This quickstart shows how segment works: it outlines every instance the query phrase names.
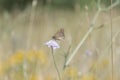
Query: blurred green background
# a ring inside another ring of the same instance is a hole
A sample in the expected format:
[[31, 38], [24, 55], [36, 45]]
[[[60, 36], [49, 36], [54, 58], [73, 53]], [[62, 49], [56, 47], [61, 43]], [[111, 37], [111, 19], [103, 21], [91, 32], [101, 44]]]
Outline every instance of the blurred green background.
[[[38, 6], [45, 6], [43, 7], [50, 5], [48, 6], [52, 6], [54, 8], [60, 8], [64, 9], [65, 8], [70, 9], [74, 9], [76, 4], [77, 4], [82, 8], [80, 9], [84, 9], [85, 4], [86, 5], [92, 8], [95, 8], [96, 4], [99, 0], [38, 0]], [[19, 8], [17, 9], [23, 10], [29, 5], [31, 5], [32, 1], [33, 0], [0, 0], [0, 9], [2, 10], [6, 10], [10, 11], [14, 9], [15, 8]], [[101, 3], [104, 5], [109, 6], [110, 4], [110, 0], [101, 0]], [[112, 0], [112, 2], [118, 1], [116, 0]]]

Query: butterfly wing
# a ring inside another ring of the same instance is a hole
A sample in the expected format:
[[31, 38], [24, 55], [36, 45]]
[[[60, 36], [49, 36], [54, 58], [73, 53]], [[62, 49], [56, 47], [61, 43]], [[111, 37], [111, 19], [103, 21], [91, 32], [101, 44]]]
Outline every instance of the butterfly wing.
[[53, 37], [53, 39], [58, 40], [64, 40], [65, 36], [64, 31], [65, 30], [61, 28]]

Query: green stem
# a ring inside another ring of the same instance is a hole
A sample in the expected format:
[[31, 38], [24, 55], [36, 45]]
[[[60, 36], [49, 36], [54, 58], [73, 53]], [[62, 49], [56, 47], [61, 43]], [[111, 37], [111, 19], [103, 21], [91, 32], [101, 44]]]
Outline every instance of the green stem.
[[57, 72], [59, 80], [62, 80], [60, 76], [60, 74], [56, 63], [55, 60], [53, 48], [51, 47], [52, 52], [52, 56], [55, 68]]
[[80, 47], [81, 49], [81, 47], [85, 41], [94, 29], [94, 25], [101, 11], [101, 9], [97, 9], [99, 10], [97, 11], [95, 17], [94, 15], [93, 22], [92, 20], [90, 27], [89, 25], [89, 29], [85, 35], [82, 39], [78, 44], [76, 48], [74, 50], [71, 55], [66, 62], [65, 66], [66, 64], [66, 66], [69, 65], [69, 64], [72, 60], [79, 49]]

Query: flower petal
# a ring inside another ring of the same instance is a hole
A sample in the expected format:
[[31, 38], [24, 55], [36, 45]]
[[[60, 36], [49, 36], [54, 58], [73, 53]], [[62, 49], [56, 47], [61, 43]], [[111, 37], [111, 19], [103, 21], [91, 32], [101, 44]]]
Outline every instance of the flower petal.
[[48, 47], [52, 47], [54, 50], [61, 47], [59, 45], [55, 40], [49, 40], [49, 41], [45, 43]]

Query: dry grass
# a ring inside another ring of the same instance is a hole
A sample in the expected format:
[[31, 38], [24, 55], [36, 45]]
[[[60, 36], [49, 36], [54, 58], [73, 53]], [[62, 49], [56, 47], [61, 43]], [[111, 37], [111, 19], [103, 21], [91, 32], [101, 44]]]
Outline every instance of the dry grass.
[[[39, 8], [35, 11], [35, 15], [33, 23], [33, 27], [30, 38], [30, 43], [29, 48], [30, 49], [26, 50], [26, 46], [30, 19], [31, 9], [29, 8], [24, 11], [20, 12], [17, 10], [10, 14], [6, 12], [2, 13], [0, 17], [0, 71], [0, 80], [24, 80], [23, 72], [24, 72], [22, 68], [24, 53], [28, 53], [26, 54], [27, 62], [27, 69], [29, 80], [56, 80], [57, 76], [52, 59], [52, 56], [49, 48], [44, 45], [46, 41], [48, 41], [55, 32], [62, 27], [63, 28], [65, 29], [65, 41], [61, 42], [60, 41], [61, 48], [55, 51], [56, 54], [54, 55], [57, 63], [57, 65], [62, 76], [63, 80], [111, 80], [111, 69], [110, 50], [109, 46], [110, 42], [110, 17], [108, 12], [102, 12], [98, 17], [95, 24], [95, 27], [99, 27], [99, 25], [103, 24], [105, 25], [101, 28], [94, 29], [80, 49], [77, 52], [69, 66], [64, 70], [63, 70], [65, 55], [67, 52], [69, 47], [71, 46], [69, 53], [73, 52], [78, 43], [79, 43], [87, 31], [88, 31], [90, 23], [94, 16], [96, 11], [89, 11], [87, 16], [85, 11], [78, 11], [60, 10], [45, 8]], [[119, 68], [120, 66], [119, 62], [120, 58], [119, 47], [120, 49], [120, 34], [117, 34], [113, 43], [114, 55], [114, 80], [119, 80], [120, 78], [119, 76], [120, 72]], [[114, 35], [118, 32], [120, 32], [120, 13], [117, 9], [112, 11], [113, 25], [113, 35]]]

